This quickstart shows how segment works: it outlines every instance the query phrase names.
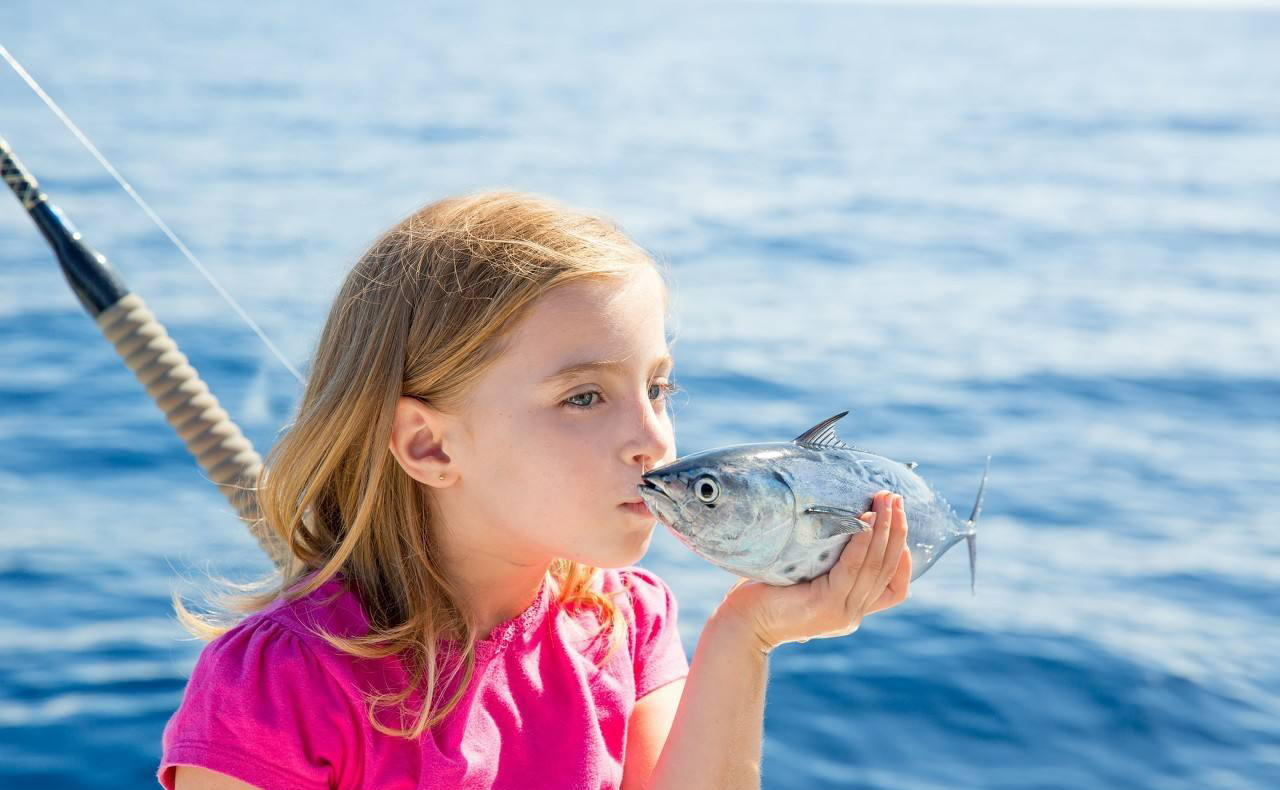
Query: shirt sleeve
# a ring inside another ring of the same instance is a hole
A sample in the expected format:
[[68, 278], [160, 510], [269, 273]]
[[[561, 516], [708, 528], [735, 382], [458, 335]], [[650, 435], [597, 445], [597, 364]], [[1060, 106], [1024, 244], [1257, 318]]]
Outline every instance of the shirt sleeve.
[[266, 790], [335, 787], [346, 783], [356, 761], [359, 732], [356, 706], [304, 639], [285, 625], [266, 618], [242, 622], [207, 644], [198, 658], [180, 705], [164, 728], [162, 758], [156, 777], [165, 789], [173, 790], [176, 764], [198, 765], [226, 774]]
[[633, 566], [626, 574], [631, 596], [635, 633], [632, 656], [637, 700], [657, 688], [687, 675], [690, 667], [682, 645], [677, 623], [678, 607], [675, 597], [664, 581], [651, 571]]

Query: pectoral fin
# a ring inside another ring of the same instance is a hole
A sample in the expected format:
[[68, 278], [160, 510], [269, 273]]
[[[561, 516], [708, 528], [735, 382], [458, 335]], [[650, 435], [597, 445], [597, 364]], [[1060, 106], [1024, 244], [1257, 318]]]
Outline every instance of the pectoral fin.
[[852, 534], [871, 528], [871, 526], [859, 518], [859, 514], [850, 510], [833, 506], [813, 505], [806, 508], [804, 513], [813, 517], [817, 522], [816, 535], [818, 540], [828, 539], [843, 534]]

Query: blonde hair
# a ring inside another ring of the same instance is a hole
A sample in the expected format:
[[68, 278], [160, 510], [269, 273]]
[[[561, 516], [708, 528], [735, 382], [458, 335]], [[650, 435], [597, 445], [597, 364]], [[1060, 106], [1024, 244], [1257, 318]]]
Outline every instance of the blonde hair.
[[[408, 687], [395, 693], [371, 693], [365, 697], [370, 724], [385, 734], [414, 739], [444, 719], [465, 693], [475, 668], [477, 634], [460, 604], [459, 590], [443, 570], [432, 524], [437, 518], [430, 489], [405, 473], [388, 449], [398, 398], [412, 395], [447, 413], [458, 413], [471, 386], [507, 347], [510, 331], [536, 299], [559, 285], [589, 279], [623, 280], [642, 266], [653, 266], [668, 286], [667, 267], [629, 238], [613, 220], [582, 212], [543, 196], [509, 190], [489, 190], [443, 199], [419, 209], [390, 228], [358, 259], [335, 298], [322, 331], [296, 417], [269, 452], [257, 489], [262, 521], [291, 548], [288, 565], [253, 583], [218, 582], [243, 594], [211, 596], [242, 617], [223, 621], [189, 612], [175, 591], [172, 601], [181, 624], [206, 642], [230, 630], [244, 616], [282, 598], [288, 602], [307, 595], [340, 572], [362, 601], [371, 629], [361, 637], [319, 634], [340, 651], [367, 660], [401, 654], [411, 674]], [[557, 558], [548, 570], [556, 603], [593, 612], [610, 646], [600, 665], [626, 641], [625, 619], [612, 598], [592, 589], [599, 568]], [[436, 663], [444, 654], [436, 640], [448, 637], [456, 641], [458, 660], [445, 672]], [[406, 727], [386, 727], [379, 720], [377, 707], [395, 704]], [[417, 687], [423, 689], [425, 704], [415, 713], [404, 703]], [[437, 694], [461, 676], [454, 695], [436, 707]]]

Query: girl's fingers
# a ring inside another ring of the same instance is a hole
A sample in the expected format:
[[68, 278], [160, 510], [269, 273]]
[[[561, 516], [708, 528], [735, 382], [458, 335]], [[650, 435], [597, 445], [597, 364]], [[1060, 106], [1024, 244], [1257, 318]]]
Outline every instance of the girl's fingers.
[[870, 544], [867, 548], [865, 559], [858, 568], [853, 584], [845, 598], [844, 610], [846, 615], [851, 617], [862, 611], [864, 602], [871, 592], [875, 581], [885, 564], [885, 553], [892, 517], [892, 495], [887, 492], [878, 492], [874, 500], [875, 523]]
[[904, 546], [898, 569], [889, 585], [889, 590], [893, 592], [893, 600], [895, 604], [903, 601], [910, 596], [909, 586], [913, 575], [913, 558], [909, 547]]
[[[825, 577], [828, 583], [821, 596], [833, 595], [843, 602], [857, 579], [861, 568], [865, 561], [874, 531], [870, 528], [858, 532], [846, 543], [836, 564]], [[875, 514], [869, 511], [860, 518], [870, 525], [875, 521]]]
[[872, 605], [867, 608], [866, 613], [872, 613], [900, 603], [909, 596], [909, 588], [912, 572], [912, 557], [909, 549], [904, 546], [896, 571], [886, 588]]
[[906, 541], [907, 527], [904, 501], [900, 495], [896, 495], [893, 499], [890, 530], [884, 556], [885, 558], [884, 566], [876, 578], [871, 590], [870, 596], [876, 599], [895, 573]]

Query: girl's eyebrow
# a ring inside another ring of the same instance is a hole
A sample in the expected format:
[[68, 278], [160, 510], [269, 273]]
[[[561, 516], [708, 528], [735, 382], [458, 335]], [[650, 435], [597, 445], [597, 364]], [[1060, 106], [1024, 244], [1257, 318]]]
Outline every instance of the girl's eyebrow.
[[[627, 366], [623, 360], [589, 360], [569, 364], [541, 380], [540, 384], [544, 386], [564, 380], [585, 372], [600, 371], [600, 370], [621, 373], [625, 372]], [[669, 351], [667, 354], [657, 360], [654, 365], [654, 369], [666, 364], [675, 364]]]

